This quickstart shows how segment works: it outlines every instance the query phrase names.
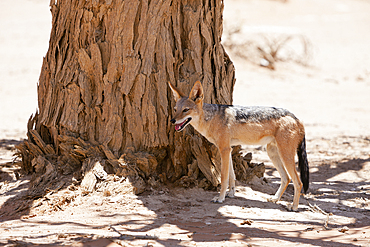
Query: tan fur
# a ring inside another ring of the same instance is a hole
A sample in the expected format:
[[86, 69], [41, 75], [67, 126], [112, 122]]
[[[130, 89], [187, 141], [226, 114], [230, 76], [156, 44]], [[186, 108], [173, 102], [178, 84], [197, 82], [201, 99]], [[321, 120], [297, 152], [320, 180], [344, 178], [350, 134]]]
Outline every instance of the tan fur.
[[227, 196], [233, 197], [235, 192], [235, 176], [233, 168], [231, 156], [232, 146], [237, 145], [267, 145], [267, 153], [280, 174], [281, 178], [281, 185], [274, 197], [268, 200], [276, 203], [280, 199], [282, 195], [289, 183], [291, 177], [294, 185], [294, 197], [291, 209], [297, 211], [302, 184], [295, 167], [295, 153], [305, 134], [303, 124], [297, 119], [291, 116], [287, 116], [256, 122], [246, 122], [238, 121], [229, 109], [225, 110], [224, 115], [213, 115], [211, 119], [206, 119], [205, 113], [203, 107], [203, 89], [201, 84], [198, 80], [194, 85], [188, 97], [170, 83], [168, 83], [174, 95], [176, 101], [175, 114], [172, 120], [178, 129], [178, 125], [191, 116], [190, 123], [195, 129], [218, 147], [221, 157], [221, 188], [219, 196], [214, 198], [212, 202], [223, 202], [225, 198], [228, 185], [229, 185], [229, 191]]

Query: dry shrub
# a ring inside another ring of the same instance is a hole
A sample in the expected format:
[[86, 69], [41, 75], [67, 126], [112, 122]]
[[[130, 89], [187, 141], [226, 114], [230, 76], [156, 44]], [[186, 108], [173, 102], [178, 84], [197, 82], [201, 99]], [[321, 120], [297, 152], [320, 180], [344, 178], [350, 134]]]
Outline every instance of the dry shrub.
[[313, 47], [311, 42], [305, 35], [288, 31], [284, 32], [280, 31], [275, 32], [272, 30], [257, 30], [259, 28], [248, 30], [239, 24], [236, 26], [226, 27], [223, 41], [223, 45], [231, 55], [244, 59], [252, 63], [271, 69], [275, 69], [278, 62], [292, 62], [304, 66], [309, 66], [313, 53]]

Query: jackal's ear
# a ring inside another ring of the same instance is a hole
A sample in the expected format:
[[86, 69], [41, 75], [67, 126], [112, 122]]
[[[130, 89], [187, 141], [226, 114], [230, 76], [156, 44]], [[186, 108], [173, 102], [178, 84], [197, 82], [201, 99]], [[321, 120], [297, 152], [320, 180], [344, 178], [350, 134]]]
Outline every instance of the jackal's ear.
[[181, 98], [185, 96], [180, 90], [173, 85], [172, 84], [171, 82], [168, 82], [169, 87], [170, 87], [173, 94], [176, 102]]
[[202, 100], [203, 100], [204, 96], [203, 92], [203, 88], [200, 82], [201, 81], [196, 81], [191, 91], [190, 90], [189, 98], [195, 102], [196, 103], [197, 103]]

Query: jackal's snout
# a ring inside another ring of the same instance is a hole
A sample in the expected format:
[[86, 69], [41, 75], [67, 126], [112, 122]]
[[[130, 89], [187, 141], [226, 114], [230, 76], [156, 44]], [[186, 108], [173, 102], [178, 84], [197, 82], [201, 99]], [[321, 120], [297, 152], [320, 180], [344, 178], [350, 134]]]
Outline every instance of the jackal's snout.
[[169, 121], [173, 124], [175, 124], [176, 120], [174, 118]]

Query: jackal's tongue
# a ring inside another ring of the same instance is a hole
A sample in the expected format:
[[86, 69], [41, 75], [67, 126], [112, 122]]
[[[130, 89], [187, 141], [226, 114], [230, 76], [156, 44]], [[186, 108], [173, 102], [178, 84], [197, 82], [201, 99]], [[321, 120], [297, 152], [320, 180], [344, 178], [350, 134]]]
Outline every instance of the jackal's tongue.
[[178, 124], [175, 125], [175, 129], [176, 131], [180, 130], [183, 125], [186, 121], [187, 120], [183, 121], [182, 123]]

